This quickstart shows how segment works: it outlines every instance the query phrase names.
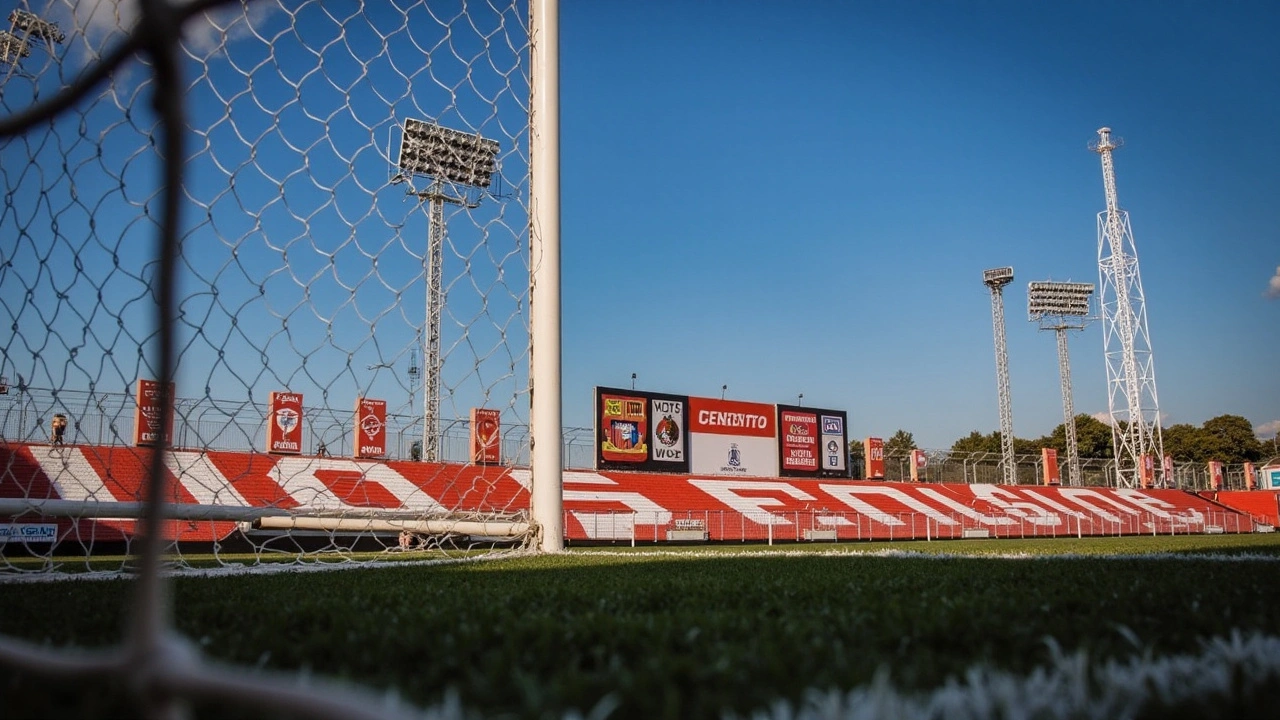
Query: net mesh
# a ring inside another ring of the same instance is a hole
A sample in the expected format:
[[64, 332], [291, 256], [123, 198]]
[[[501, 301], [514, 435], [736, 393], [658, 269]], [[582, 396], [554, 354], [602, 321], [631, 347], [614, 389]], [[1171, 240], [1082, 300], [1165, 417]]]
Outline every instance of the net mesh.
[[[436, 549], [485, 550], [522, 546], [528, 536], [528, 489], [503, 468], [528, 463], [529, 31], [524, 3], [444, 0], [375, 3], [288, 0], [232, 4], [206, 3], [183, 27], [178, 74], [187, 123], [177, 230], [172, 453], [163, 459], [172, 506], [164, 530], [177, 559], [190, 564], [255, 563], [320, 555], [354, 561]], [[137, 54], [65, 111], [0, 140], [1, 318], [12, 330], [0, 343], [0, 425], [0, 520], [4, 571], [129, 568], [153, 451], [137, 446], [140, 430], [162, 431], [158, 409], [139, 393], [140, 385], [163, 377], [156, 350], [161, 260], [157, 242], [165, 215], [164, 122], [153, 103], [162, 66]], [[54, 2], [12, 5], [0, 55], [0, 110], [12, 117], [55, 95], [127, 43], [141, 16], [133, 4]], [[494, 464], [472, 464], [471, 409], [498, 411], [501, 449]], [[452, 146], [427, 146], [405, 126], [445, 128], [497, 151], [475, 159]], [[427, 173], [403, 160], [405, 150], [444, 153]], [[386, 402], [380, 414], [356, 409], [361, 398]], [[489, 177], [442, 170], [478, 163]], [[279, 394], [301, 397], [297, 407], [286, 412]], [[55, 415], [67, 419], [60, 439], [53, 427]]]

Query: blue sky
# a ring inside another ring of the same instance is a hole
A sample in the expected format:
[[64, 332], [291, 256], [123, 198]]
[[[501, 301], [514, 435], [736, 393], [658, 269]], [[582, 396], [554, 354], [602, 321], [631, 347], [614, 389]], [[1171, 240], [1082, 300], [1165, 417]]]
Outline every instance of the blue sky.
[[[1098, 283], [1096, 214], [1105, 208], [1099, 158], [1085, 147], [1104, 124], [1127, 142], [1115, 155], [1119, 201], [1130, 214], [1140, 259], [1163, 423], [1200, 423], [1221, 413], [1243, 414], [1269, 437], [1280, 421], [1280, 300], [1264, 296], [1280, 262], [1280, 43], [1280, 7], [1270, 3], [799, 2], [565, 2], [562, 19], [565, 414], [568, 424], [588, 424], [591, 385], [629, 385], [659, 391], [715, 396], [726, 383], [730, 398], [794, 402], [848, 409], [852, 436], [883, 435], [905, 428], [925, 447], [945, 447], [971, 430], [993, 431], [998, 420], [990, 303], [981, 270], [1011, 264], [1016, 278], [1005, 294], [1014, 429], [1019, 438], [1044, 435], [1062, 420], [1055, 340], [1026, 320], [1026, 283], [1040, 279]], [[1070, 337], [1076, 412], [1106, 412], [1105, 370], [1099, 325]]]
[[[1164, 425], [1201, 422], [1224, 413], [1244, 415], [1268, 438], [1280, 427], [1280, 141], [1275, 130], [1280, 101], [1280, 9], [1264, 2], [822, 2], [565, 0], [562, 4], [562, 107], [564, 418], [567, 426], [591, 426], [591, 388], [602, 384], [673, 393], [792, 403], [848, 410], [852, 438], [910, 430], [922, 447], [943, 448], [972, 431], [998, 427], [990, 306], [981, 270], [1011, 264], [1017, 277], [1005, 295], [1015, 433], [1038, 438], [1062, 421], [1055, 342], [1026, 319], [1026, 283], [1037, 280], [1098, 281], [1096, 214], [1105, 207], [1099, 159], [1086, 146], [1104, 124], [1128, 142], [1116, 157], [1120, 203], [1130, 214], [1140, 258]], [[388, 399], [391, 412], [409, 410], [405, 372], [422, 323], [425, 211], [391, 176], [396, 122], [415, 116], [501, 140], [502, 194], [471, 210], [449, 206], [444, 276], [449, 289], [443, 327], [445, 420], [478, 405], [505, 408], [508, 423], [527, 418], [526, 147], [519, 124], [528, 91], [518, 64], [524, 12], [472, 3], [477, 25], [458, 14], [458, 0], [392, 5], [329, 0], [302, 4], [289, 15], [260, 2], [243, 18], [194, 27], [187, 46], [191, 124], [179, 396], [263, 402], [270, 390], [302, 391], [309, 406], [350, 407], [357, 395]], [[147, 74], [135, 63], [80, 116], [66, 115], [46, 131], [1, 147], [0, 177], [14, 200], [0, 215], [8, 269], [0, 286], [0, 319], [19, 328], [1, 343], [4, 373], [38, 386], [119, 391], [154, 373], [137, 349], [149, 341], [156, 180]], [[47, 11], [69, 34], [59, 57], [36, 52], [0, 100], [7, 110], [55, 90], [119, 33], [114, 5], [52, 2]], [[1107, 410], [1101, 328], [1096, 324], [1070, 338], [1076, 410], [1094, 414]]]

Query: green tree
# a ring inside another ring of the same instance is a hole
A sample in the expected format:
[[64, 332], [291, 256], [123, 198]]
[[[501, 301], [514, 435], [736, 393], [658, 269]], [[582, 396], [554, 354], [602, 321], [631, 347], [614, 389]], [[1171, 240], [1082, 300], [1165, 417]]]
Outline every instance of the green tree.
[[911, 450], [917, 449], [912, 433], [899, 429], [885, 442], [884, 447], [885, 457], [905, 457], [910, 454]]
[[992, 452], [997, 453], [1001, 452], [1000, 441], [1000, 436], [998, 432], [993, 432], [987, 436], [974, 429], [969, 435], [956, 441], [951, 447], [951, 451], [955, 453], [973, 453]]
[[1201, 429], [1189, 424], [1179, 423], [1162, 430], [1163, 447], [1166, 454], [1171, 456], [1177, 463], [1198, 463], [1207, 461], [1209, 452], [1203, 440]]
[[1078, 454], [1082, 458], [1114, 458], [1114, 450], [1112, 428], [1107, 424], [1086, 413], [1075, 416]]
[[1252, 425], [1246, 418], [1236, 415], [1221, 415], [1206, 421], [1201, 428], [1202, 443], [1210, 455], [1206, 460], [1217, 460], [1228, 463], [1239, 463], [1249, 461], [1258, 461], [1263, 455], [1262, 444], [1253, 433]]

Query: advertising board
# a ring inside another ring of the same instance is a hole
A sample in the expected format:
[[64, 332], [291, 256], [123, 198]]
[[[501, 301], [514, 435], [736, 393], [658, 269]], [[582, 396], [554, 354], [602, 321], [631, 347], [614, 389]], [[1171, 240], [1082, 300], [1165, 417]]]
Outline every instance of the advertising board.
[[867, 437], [864, 442], [865, 479], [872, 480], [885, 478], [884, 445], [882, 438]]
[[355, 405], [354, 440], [355, 455], [359, 458], [376, 458], [387, 454], [386, 440], [386, 401], [364, 398], [358, 398]]
[[688, 418], [690, 466], [692, 472], [705, 475], [750, 476], [772, 476], [778, 471], [779, 463], [775, 406], [767, 404], [709, 398], [689, 397], [688, 402]]
[[[135, 446], [156, 446], [161, 440], [162, 404], [164, 399], [159, 382], [146, 379], [139, 379], [136, 387], [133, 442]], [[166, 445], [171, 443], [174, 419], [172, 411], [163, 430], [163, 439]], [[171, 409], [175, 395], [175, 384], [170, 382], [166, 399]]]
[[926, 470], [928, 462], [927, 456], [923, 450], [917, 449], [912, 449], [910, 455], [910, 479], [914, 482], [920, 482], [924, 481], [925, 477], [924, 471]]
[[785, 477], [849, 477], [847, 439], [845, 434], [846, 414], [840, 411], [785, 405], [777, 405], [777, 411], [779, 474]]
[[688, 472], [690, 452], [687, 419], [690, 398], [675, 395], [602, 387], [595, 388], [595, 424], [596, 468], [660, 472]]
[[303, 416], [302, 394], [285, 391], [276, 391], [269, 394], [267, 424], [267, 452], [278, 454], [300, 454], [302, 450]]

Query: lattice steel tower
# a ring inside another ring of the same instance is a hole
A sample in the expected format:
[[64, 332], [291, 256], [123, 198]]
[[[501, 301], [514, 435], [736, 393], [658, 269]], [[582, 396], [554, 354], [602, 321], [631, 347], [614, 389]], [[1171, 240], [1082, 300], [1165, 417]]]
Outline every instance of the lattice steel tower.
[[1014, 459], [1012, 417], [1009, 386], [1008, 363], [1003, 300], [1002, 294], [1003, 288], [1013, 281], [1013, 267], [1001, 267], [983, 271], [983, 282], [990, 289], [991, 299], [997, 373], [997, 383], [999, 406], [1003, 479], [1005, 483], [1011, 485], [1016, 484], [1016, 467]]
[[1101, 156], [1106, 206], [1106, 210], [1097, 215], [1100, 305], [1108, 388], [1108, 405], [1117, 465], [1117, 479], [1120, 484], [1131, 487], [1139, 485], [1139, 469], [1144, 455], [1164, 456], [1153, 360], [1136, 248], [1127, 212], [1119, 209], [1112, 153], [1123, 142], [1112, 138], [1110, 128], [1104, 127], [1097, 131], [1099, 138], [1089, 146]]

